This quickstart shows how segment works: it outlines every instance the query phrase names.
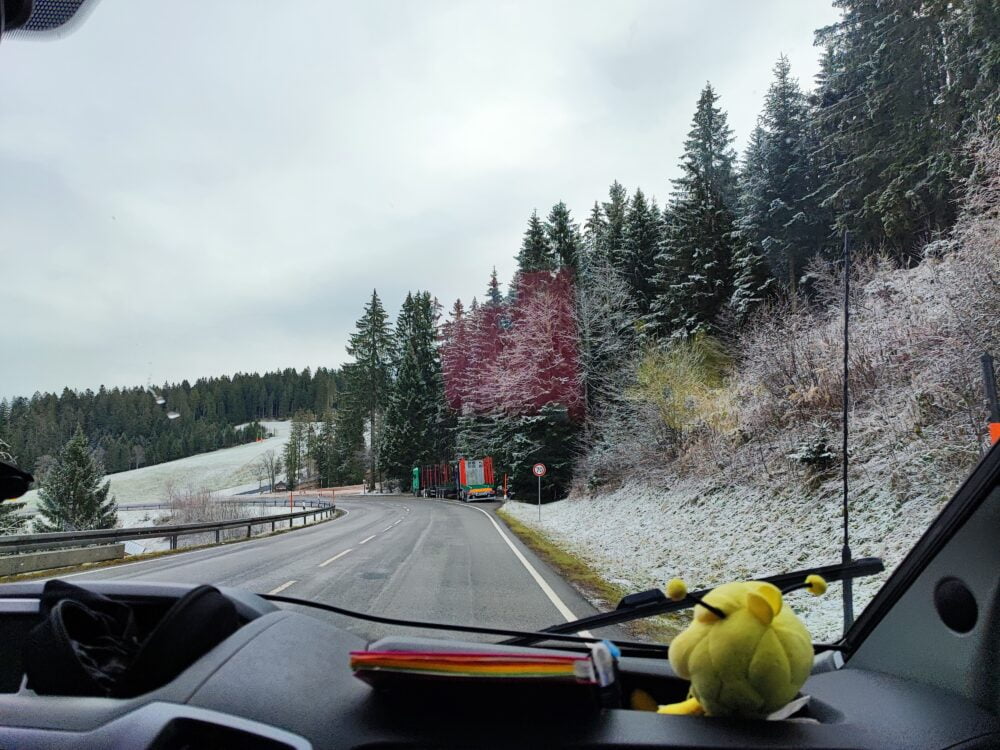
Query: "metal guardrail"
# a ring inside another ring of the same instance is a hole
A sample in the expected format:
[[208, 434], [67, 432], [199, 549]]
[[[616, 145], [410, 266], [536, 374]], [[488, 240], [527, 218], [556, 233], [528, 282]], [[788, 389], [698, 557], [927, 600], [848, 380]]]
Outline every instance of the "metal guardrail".
[[[240, 495], [233, 495], [212, 500], [213, 503], [236, 505], [257, 505], [263, 507], [282, 507], [290, 505], [288, 499], [277, 497], [250, 499]], [[119, 504], [116, 507], [118, 511], [160, 510], [177, 508], [177, 506], [168, 502], [161, 502], [157, 503], [135, 503]], [[325, 507], [333, 501], [320, 497], [305, 497], [294, 499], [290, 506], [309, 507]], [[33, 518], [38, 515], [38, 510], [18, 511], [17, 516], [27, 518]]]
[[302, 525], [306, 525], [308, 517], [331, 517], [336, 508], [334, 503], [327, 501], [325, 505], [316, 506], [308, 510], [224, 521], [202, 522], [121, 529], [98, 529], [82, 531], [56, 532], [0, 536], [0, 554], [13, 554], [141, 539], [156, 538], [170, 538], [170, 549], [177, 549], [177, 541], [180, 536], [214, 531], [216, 544], [220, 541], [220, 534], [224, 530], [246, 527], [248, 539], [252, 534], [252, 527], [265, 526], [269, 523], [273, 532], [277, 523], [288, 521], [290, 526], [294, 526], [295, 520], [302, 519]]
[[[254, 505], [264, 507], [290, 507], [289, 499], [274, 498], [256, 499], [247, 499], [243, 496], [234, 495], [210, 501], [214, 503], [236, 505]], [[140, 503], [118, 504], [116, 510], [125, 511], [158, 510], [178, 508], [176, 504], [162, 502], [160, 503]], [[295, 498], [291, 504], [293, 506], [314, 508], [331, 506], [332, 501], [322, 498]]]

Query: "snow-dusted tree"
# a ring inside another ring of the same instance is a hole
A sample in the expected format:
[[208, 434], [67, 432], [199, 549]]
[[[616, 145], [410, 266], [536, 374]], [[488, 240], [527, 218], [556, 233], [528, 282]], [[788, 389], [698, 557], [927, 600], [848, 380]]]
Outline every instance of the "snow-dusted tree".
[[655, 261], [662, 235], [662, 217], [654, 200], [647, 201], [641, 189], [637, 188], [628, 206], [623, 247], [619, 255], [618, 267], [628, 284], [634, 297], [637, 314], [641, 316], [648, 313], [655, 291], [653, 280], [656, 271]]
[[776, 283], [763, 257], [763, 251], [756, 237], [748, 228], [764, 225], [768, 208], [758, 197], [760, 184], [765, 181], [766, 160], [764, 154], [766, 134], [763, 128], [758, 124], [750, 135], [739, 177], [739, 220], [734, 234], [735, 246], [733, 257], [734, 285], [730, 306], [738, 322], [745, 321], [753, 311], [775, 291]]
[[[498, 306], [502, 305], [504, 301], [495, 265], [492, 270], [487, 290], [487, 295], [485, 304], [493, 306]], [[461, 305], [460, 300], [457, 304]]]
[[560, 267], [576, 268], [581, 240], [578, 226], [573, 221], [569, 210], [564, 202], [561, 201], [553, 206], [547, 218], [544, 228], [547, 241]]
[[468, 349], [469, 343], [468, 322], [462, 302], [459, 298], [454, 304], [449, 319], [442, 326], [441, 360], [445, 381], [445, 394], [448, 408], [461, 414], [463, 401], [467, 393], [466, 380], [469, 370]]
[[599, 255], [603, 255], [606, 259], [618, 268], [624, 268], [623, 254], [625, 250], [628, 207], [628, 195], [626, 190], [616, 179], [609, 188], [609, 200], [601, 204], [604, 218], [603, 225], [603, 232], [599, 235], [596, 250]]
[[536, 211], [532, 211], [523, 239], [521, 248], [517, 257], [518, 269], [519, 274], [529, 273], [542, 270], [551, 270], [556, 267], [557, 261], [547, 238], [544, 226]]
[[600, 256], [592, 257], [588, 255], [581, 269], [577, 286], [577, 318], [580, 337], [580, 361], [587, 413], [586, 428], [583, 435], [586, 445], [593, 445], [604, 431], [613, 414], [628, 410], [626, 392], [633, 379], [635, 366], [640, 351], [636, 299], [632, 289], [621, 273]]
[[[774, 79], [769, 88], [758, 126], [751, 135], [739, 182], [739, 217], [736, 233], [742, 263], [753, 265], [753, 256], [763, 256], [772, 275], [783, 283], [793, 296], [806, 263], [821, 251], [828, 240], [830, 217], [820, 206], [817, 196], [818, 176], [812, 160], [815, 145], [810, 126], [806, 99], [796, 80], [791, 77], [788, 59], [783, 54], [774, 67]], [[744, 298], [763, 297], [760, 289], [739, 292]], [[750, 269], [737, 269], [745, 275]]]
[[708, 83], [701, 93], [680, 165], [683, 176], [673, 181], [674, 191], [665, 214], [664, 234], [657, 260], [656, 295], [646, 319], [647, 330], [657, 337], [691, 333], [711, 328], [714, 320], [732, 294], [732, 253], [735, 192], [733, 137], [725, 112], [715, 104], [719, 97]]
[[564, 269], [556, 273], [540, 272], [521, 276], [517, 304], [513, 311], [513, 324], [504, 341], [495, 382], [497, 405], [505, 412], [518, 414], [535, 413], [547, 404], [562, 404], [573, 420], [579, 421], [585, 411], [580, 371], [579, 336], [577, 328], [572, 270]]
[[410, 320], [405, 329], [405, 339], [397, 332], [396, 350], [403, 353], [390, 393], [386, 410], [382, 437], [381, 466], [390, 478], [399, 483], [405, 483], [413, 466], [440, 459], [443, 447], [445, 397], [435, 322], [435, 308], [429, 292], [420, 292], [415, 295], [408, 295]]
[[379, 418], [385, 407], [390, 379], [390, 364], [392, 340], [385, 309], [374, 289], [371, 299], [365, 306], [364, 315], [356, 322], [356, 332], [350, 336], [347, 352], [356, 360], [348, 369], [351, 399], [355, 408], [367, 415], [371, 446], [369, 460], [370, 475], [368, 481], [369, 490], [374, 491], [378, 464], [379, 428]]
[[298, 412], [291, 421], [289, 438], [284, 447], [284, 464], [288, 488], [293, 489], [298, 485], [301, 472], [307, 452], [306, 448], [307, 428], [311, 423], [312, 415], [306, 415]]
[[964, 2], [885, 3], [880, 0], [835, 0], [842, 15], [838, 22], [817, 32], [817, 40], [831, 51], [825, 59], [815, 116], [829, 169], [825, 169], [823, 195], [836, 212], [837, 230], [849, 229], [860, 245], [885, 246], [901, 256], [915, 256], [924, 242], [947, 229], [954, 220], [961, 179], [971, 169], [960, 148], [980, 118], [995, 125], [1000, 109], [1000, 9], [994, 0], [971, 0]]
[[41, 481], [38, 506], [40, 516], [35, 522], [35, 528], [39, 531], [72, 531], [113, 528], [117, 522], [117, 507], [114, 497], [109, 498], [110, 483], [102, 482], [104, 475], [103, 466], [89, 446], [82, 430], [79, 426], [61, 451], [56, 462]]

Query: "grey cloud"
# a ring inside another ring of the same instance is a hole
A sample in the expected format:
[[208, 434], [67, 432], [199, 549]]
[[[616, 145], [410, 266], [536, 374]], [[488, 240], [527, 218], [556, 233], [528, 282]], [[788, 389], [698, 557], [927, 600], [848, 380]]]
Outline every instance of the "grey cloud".
[[837, 17], [829, 6], [795, 0], [688, 2], [288, 2], [278, 14], [265, 2], [103, 0], [77, 32], [58, 42], [5, 41], [0, 48], [0, 256], [7, 286], [2, 317], [0, 395], [181, 379], [228, 372], [342, 363], [347, 335], [374, 285], [393, 312], [408, 289], [430, 288], [447, 308], [456, 297], [482, 296], [491, 266], [508, 282], [527, 215], [565, 199], [581, 222], [614, 178], [665, 200], [699, 89], [710, 79], [719, 91], [741, 145], [752, 126], [779, 52], [788, 53], [795, 73], [808, 85], [817, 66], [812, 31]]

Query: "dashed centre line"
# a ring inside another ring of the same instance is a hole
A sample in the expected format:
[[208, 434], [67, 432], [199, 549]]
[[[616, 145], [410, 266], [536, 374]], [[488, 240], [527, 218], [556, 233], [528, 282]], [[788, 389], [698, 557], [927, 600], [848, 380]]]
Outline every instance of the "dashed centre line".
[[268, 592], [268, 594], [274, 595], [279, 593], [283, 591], [297, 582], [297, 580], [290, 580], [280, 585]]
[[323, 562], [319, 564], [319, 567], [324, 567], [329, 564], [342, 557], [352, 551], [352, 547], [337, 554]]
[[359, 541], [359, 545], [365, 544], [366, 543], [372, 539], [374, 539], [376, 535], [371, 535], [365, 539], [360, 542]]

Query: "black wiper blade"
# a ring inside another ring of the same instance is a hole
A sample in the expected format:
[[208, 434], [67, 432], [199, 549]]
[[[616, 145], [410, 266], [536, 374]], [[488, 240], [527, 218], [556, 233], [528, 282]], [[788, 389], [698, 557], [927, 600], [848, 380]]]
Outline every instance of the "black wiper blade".
[[[679, 601], [669, 600], [659, 588], [627, 595], [620, 601], [615, 610], [544, 628], [536, 635], [513, 638], [502, 642], [509, 645], [530, 645], [543, 641], [545, 637], [543, 633], [566, 634], [608, 626], [682, 610], [693, 606], [697, 603], [690, 595]], [[819, 574], [829, 582], [845, 580], [877, 574], [885, 570], [881, 558], [861, 558], [845, 564], [841, 563], [816, 567], [752, 579], [769, 582], [780, 588], [800, 583], [810, 574]], [[713, 589], [703, 589], [693, 592], [693, 596], [700, 598], [708, 594]]]

